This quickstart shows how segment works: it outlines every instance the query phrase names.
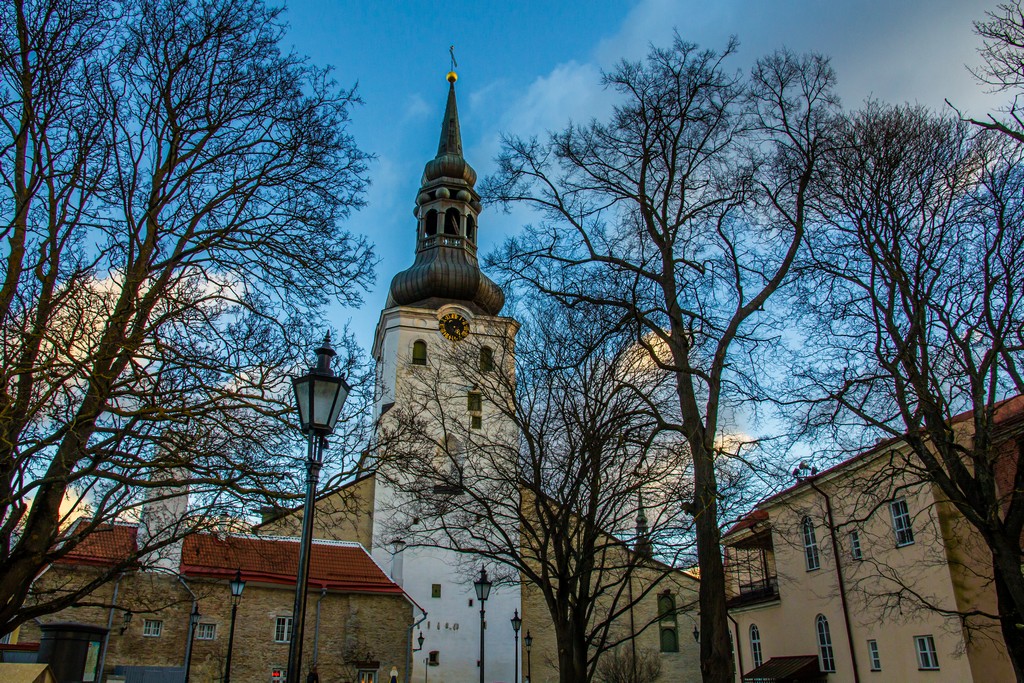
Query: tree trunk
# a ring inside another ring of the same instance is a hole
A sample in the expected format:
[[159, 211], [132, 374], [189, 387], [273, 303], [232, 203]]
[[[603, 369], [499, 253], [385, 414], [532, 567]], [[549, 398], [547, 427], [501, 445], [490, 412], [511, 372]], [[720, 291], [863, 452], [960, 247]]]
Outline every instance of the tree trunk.
[[588, 681], [587, 662], [587, 649], [585, 640], [579, 628], [575, 628], [570, 624], [565, 624], [560, 627], [556, 627], [556, 635], [558, 639], [558, 653], [559, 679], [560, 683], [582, 683]]
[[1006, 576], [997, 563], [997, 558], [993, 557], [994, 575], [1001, 631], [1004, 639], [1008, 655], [1013, 666], [1017, 682], [1024, 683], [1024, 616], [1020, 612], [1011, 596], [1011, 591], [1006, 581], [1015, 581], [1024, 583], [1024, 577], [1019, 570], [1015, 576]]
[[725, 598], [725, 580], [721, 549], [717, 509], [717, 480], [715, 475], [713, 454], [699, 446], [693, 449], [695, 489], [694, 511], [700, 579], [699, 595], [700, 617], [700, 659], [703, 683], [734, 683], [733, 661], [728, 628], [728, 617]]

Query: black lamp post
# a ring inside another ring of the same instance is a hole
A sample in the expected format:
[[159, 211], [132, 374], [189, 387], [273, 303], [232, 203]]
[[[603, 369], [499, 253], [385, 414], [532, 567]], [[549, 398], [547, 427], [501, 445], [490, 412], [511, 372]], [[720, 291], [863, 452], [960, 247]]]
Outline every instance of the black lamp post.
[[192, 650], [196, 629], [200, 619], [201, 615], [198, 610], [198, 604], [193, 602], [193, 607], [189, 617], [189, 639], [186, 654], [185, 683], [189, 683], [190, 679], [190, 672], [192, 657]]
[[246, 583], [241, 577], [240, 568], [234, 577], [229, 583], [231, 595], [231, 602], [232, 606], [230, 627], [224, 679], [224, 683], [230, 683], [232, 653], [237, 611]]
[[477, 597], [480, 603], [480, 683], [485, 683], [485, 603], [489, 596], [492, 584], [488, 579], [485, 568], [482, 567], [479, 579], [473, 583]]
[[526, 650], [527, 659], [526, 676], [525, 683], [530, 683], [532, 671], [531, 666], [531, 648], [533, 640], [529, 630], [528, 630], [524, 638], [524, 643]]
[[306, 465], [307, 471], [305, 498], [291, 636], [288, 663], [287, 680], [291, 683], [298, 683], [301, 679], [301, 663], [307, 588], [308, 584], [315, 496], [326, 436], [332, 433], [350, 389], [344, 379], [335, 375], [330, 366], [331, 360], [336, 354], [330, 344], [329, 333], [320, 348], [316, 349], [317, 363], [306, 375], [292, 380], [302, 431], [308, 436]]
[[513, 683], [518, 683], [519, 679], [519, 658], [519, 633], [522, 623], [522, 619], [518, 616], [518, 611], [516, 608], [513, 618], [510, 619], [514, 632], [515, 643], [514, 658], [514, 674]]

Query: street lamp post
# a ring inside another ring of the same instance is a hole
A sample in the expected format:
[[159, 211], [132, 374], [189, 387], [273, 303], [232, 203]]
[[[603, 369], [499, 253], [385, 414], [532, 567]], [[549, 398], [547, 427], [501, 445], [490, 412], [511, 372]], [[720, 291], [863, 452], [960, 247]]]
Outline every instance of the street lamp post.
[[240, 569], [236, 571], [236, 576], [229, 583], [231, 595], [231, 602], [232, 606], [230, 627], [224, 678], [224, 683], [230, 683], [231, 665], [237, 610], [245, 586], [245, 582], [241, 577]]
[[519, 683], [519, 634], [522, 623], [522, 619], [518, 616], [518, 611], [516, 608], [513, 618], [510, 619], [514, 632], [515, 645], [514, 654], [514, 674], [513, 683]]
[[477, 597], [480, 603], [480, 651], [479, 655], [480, 683], [485, 683], [485, 603], [488, 598], [492, 585], [487, 576], [486, 569], [482, 567], [479, 579], [473, 583]]
[[529, 630], [528, 630], [524, 638], [524, 643], [526, 650], [527, 662], [525, 683], [530, 683], [532, 671], [531, 666], [531, 648], [533, 640]]
[[190, 679], [190, 672], [192, 657], [192, 650], [196, 629], [200, 619], [201, 615], [198, 610], [198, 603], [193, 603], [192, 611], [189, 616], [189, 638], [186, 652], [185, 683], [189, 683]]
[[287, 680], [291, 683], [299, 683], [300, 679], [306, 600], [309, 572], [316, 487], [322, 462], [323, 450], [327, 435], [332, 433], [350, 389], [344, 379], [335, 375], [329, 363], [336, 354], [330, 344], [329, 333], [320, 348], [316, 349], [317, 363], [307, 374], [292, 381], [302, 430], [307, 436], [306, 487], [297, 576], [287, 674]]

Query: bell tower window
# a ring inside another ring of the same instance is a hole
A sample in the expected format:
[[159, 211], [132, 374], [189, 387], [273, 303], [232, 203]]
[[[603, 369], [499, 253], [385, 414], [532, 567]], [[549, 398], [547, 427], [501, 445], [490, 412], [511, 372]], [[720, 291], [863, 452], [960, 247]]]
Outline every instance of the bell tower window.
[[475, 235], [476, 231], [475, 220], [471, 215], [467, 215], [466, 220], [466, 237], [471, 241], [475, 242]]
[[488, 347], [483, 347], [480, 349], [479, 362], [479, 370], [483, 372], [490, 372], [494, 370], [494, 365], [493, 350]]
[[454, 208], [449, 208], [445, 214], [444, 234], [449, 235], [459, 235], [459, 228], [460, 218], [458, 210]]
[[438, 214], [436, 210], [430, 209], [426, 215], [424, 229], [426, 236], [433, 236], [437, 234], [437, 226]]

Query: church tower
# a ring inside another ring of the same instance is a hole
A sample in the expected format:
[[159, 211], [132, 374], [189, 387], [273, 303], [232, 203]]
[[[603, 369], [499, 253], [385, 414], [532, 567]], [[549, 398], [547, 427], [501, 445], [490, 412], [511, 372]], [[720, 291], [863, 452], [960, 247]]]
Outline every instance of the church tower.
[[[452, 456], [462, 449], [470, 460], [473, 452], [466, 444], [478, 435], [491, 440], [514, 439], [512, 429], [475, 388], [466, 370], [514, 372], [513, 343], [518, 323], [500, 315], [505, 299], [502, 289], [481, 271], [477, 255], [480, 197], [474, 188], [478, 174], [464, 158], [455, 87], [457, 74], [449, 72], [447, 100], [436, 157], [426, 163], [415, 205], [415, 259], [410, 267], [394, 276], [377, 328], [372, 351], [377, 367], [374, 417], [378, 425], [390, 424], [413, 412], [429, 435], [414, 457], [427, 464], [443, 450], [451, 465], [428, 483], [429, 472], [400, 467], [391, 460], [386, 442], [371, 465], [377, 469], [374, 498], [372, 553], [428, 614], [412, 636], [424, 635], [423, 650], [414, 655], [412, 680], [421, 680], [427, 672], [432, 683], [461, 683], [479, 679], [480, 616], [472, 581], [480, 571], [481, 560], [474, 555], [436, 547], [418, 547], [412, 531], [403, 539], [401, 527], [416, 530], [417, 495], [395, 481], [420, 476], [431, 495], [462, 496], [462, 463]], [[513, 681], [513, 635], [509, 620], [515, 609], [522, 610], [519, 588], [495, 587], [486, 603], [486, 680]], [[434, 405], [422, 402], [424, 393], [433, 393]]]

